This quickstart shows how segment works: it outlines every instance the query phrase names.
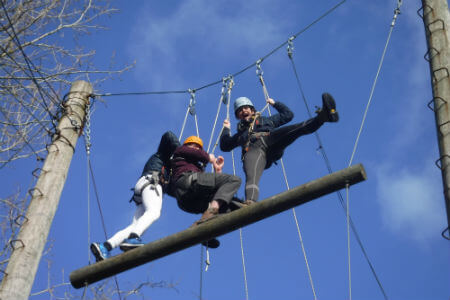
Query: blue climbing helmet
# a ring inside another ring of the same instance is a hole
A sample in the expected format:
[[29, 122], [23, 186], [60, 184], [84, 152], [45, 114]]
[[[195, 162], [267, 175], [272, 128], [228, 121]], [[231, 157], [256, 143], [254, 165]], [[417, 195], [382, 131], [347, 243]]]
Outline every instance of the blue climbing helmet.
[[246, 97], [240, 97], [236, 99], [234, 103], [234, 108], [236, 119], [237, 117], [237, 113], [240, 108], [244, 106], [249, 106], [253, 108], [254, 110], [254, 106], [250, 99]]

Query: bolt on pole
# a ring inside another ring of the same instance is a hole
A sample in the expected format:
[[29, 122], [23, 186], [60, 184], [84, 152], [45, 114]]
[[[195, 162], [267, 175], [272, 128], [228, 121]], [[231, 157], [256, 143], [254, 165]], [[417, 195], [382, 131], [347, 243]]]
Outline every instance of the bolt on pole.
[[13, 299], [17, 300], [28, 299], [52, 222], [55, 215], [72, 157], [74, 153], [77, 140], [82, 130], [85, 117], [85, 109], [89, 102], [89, 97], [92, 93], [92, 86], [86, 81], [76, 81], [72, 85], [66, 101], [62, 104], [65, 112], [60, 120], [55, 133], [52, 138], [52, 143], [48, 148], [48, 153], [38, 180], [32, 191], [32, 198], [28, 207], [25, 220], [16, 239], [18, 246], [14, 247], [0, 287], [0, 299]]

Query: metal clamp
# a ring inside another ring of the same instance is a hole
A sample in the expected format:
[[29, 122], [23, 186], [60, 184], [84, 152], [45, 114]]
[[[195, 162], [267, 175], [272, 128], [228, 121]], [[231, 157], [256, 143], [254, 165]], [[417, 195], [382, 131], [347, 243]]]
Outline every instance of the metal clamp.
[[261, 66], [262, 60], [263, 59], [258, 59], [255, 64], [257, 69], [256, 70], [256, 75], [260, 77], [262, 77], [263, 73]]
[[[18, 215], [14, 220], [14, 223], [18, 225], [18, 226], [22, 226], [23, 224], [29, 220], [26, 216], [22, 215]], [[20, 219], [24, 220], [23, 221], [19, 223]]]
[[35, 187], [33, 188], [32, 188], [28, 190], [28, 194], [32, 197], [34, 197], [33, 192], [35, 191], [37, 191], [41, 194], [37, 196], [40, 197], [44, 195], [40, 189]]
[[287, 42], [288, 46], [287, 47], [287, 53], [289, 58], [292, 59], [293, 52], [294, 48], [293, 41], [295, 37], [293, 36], [289, 38]]
[[440, 170], [444, 170], [443, 169], [441, 162], [445, 157], [450, 159], [450, 156], [446, 154], [447, 155], [444, 155], [437, 160], [436, 159], [435, 164]]
[[[431, 34], [436, 31], [441, 30], [445, 30], [445, 23], [442, 19], [438, 19], [428, 24], [426, 28], [428, 33]], [[431, 31], [430, 27], [436, 23], [440, 23], [439, 22], [442, 24], [442, 28], [438, 28], [432, 31]]]
[[56, 147], [56, 151], [54, 152], [59, 151], [59, 148], [57, 144], [51, 143], [53, 144], [48, 144], [45, 146], [47, 151], [47, 153], [51, 154], [50, 153], [50, 149], [48, 149], [52, 146]]
[[[427, 4], [426, 4], [417, 10], [417, 15], [418, 13], [419, 17], [423, 19], [426, 14], [428, 14], [434, 10], [432, 7]], [[428, 12], [425, 12], [424, 6], [425, 8], [429, 8]], [[422, 11], [423, 13], [421, 14], [420, 12]]]
[[[443, 230], [441, 234], [443, 238], [448, 239], [446, 240], [450, 240], [450, 227], [447, 227], [447, 228]], [[449, 235], [447, 237], [445, 234], [447, 231]]]
[[[432, 58], [436, 57], [435, 56], [440, 54], [440, 53], [436, 48], [432, 47], [431, 48], [430, 47], [426, 53], [425, 52], [424, 59], [428, 62], [430, 62]], [[431, 55], [432, 50], [436, 51], [435, 52], [435, 54]]]
[[447, 121], [441, 124], [439, 124], [438, 129], [439, 134], [442, 136], [444, 136], [444, 134], [441, 130], [442, 127], [446, 125], [449, 125], [450, 123], [450, 121]]
[[[428, 102], [427, 106], [434, 112], [438, 111], [442, 106], [448, 103], [447, 101], [440, 97], [435, 97], [429, 102]], [[440, 100], [444, 103], [440, 104], [436, 109], [436, 102], [437, 100]], [[433, 108], [431, 105], [433, 102]]]
[[226, 106], [227, 102], [226, 91], [228, 79], [230, 79], [227, 77], [223, 77], [222, 80], [221, 95], [221, 99], [222, 101]]
[[[441, 67], [443, 68], [439, 68], [435, 70], [433, 70], [433, 79], [435, 82], [439, 82], [441, 80], [446, 77], [450, 77], [450, 75], [449, 71], [447, 67]], [[437, 73], [440, 71], [444, 71], [443, 70], [446, 72], [446, 76], [444, 76], [438, 80], [436, 74]]]
[[[25, 246], [25, 245], [21, 239], [14, 239], [10, 241], [10, 245], [13, 251], [20, 248], [24, 248]], [[20, 242], [21, 246], [17, 247], [14, 245], [18, 242]]]
[[31, 174], [32, 174], [33, 177], [37, 178], [40, 176], [36, 173], [39, 171], [43, 171], [43, 169], [39, 167], [35, 169], [34, 169]]
[[195, 115], [196, 114], [195, 107], [196, 102], [195, 97], [195, 90], [193, 89], [188, 89], [188, 91], [190, 94], [191, 95], [189, 105], [189, 112], [191, 115]]

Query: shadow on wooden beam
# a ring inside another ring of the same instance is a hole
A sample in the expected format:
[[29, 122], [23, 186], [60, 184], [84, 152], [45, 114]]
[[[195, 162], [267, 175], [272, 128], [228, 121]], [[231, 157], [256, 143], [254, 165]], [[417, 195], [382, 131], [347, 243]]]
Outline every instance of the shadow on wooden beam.
[[73, 271], [70, 275], [70, 280], [73, 287], [78, 288], [101, 280], [127, 270], [187, 248], [210, 239], [230, 232], [242, 227], [256, 222], [312, 200], [339, 190], [343, 188], [348, 184], [349, 186], [360, 182], [366, 179], [365, 171], [362, 165], [358, 164], [307, 183], [261, 201], [249, 207], [245, 207], [230, 213], [225, 214], [200, 225], [177, 233], [97, 263]]

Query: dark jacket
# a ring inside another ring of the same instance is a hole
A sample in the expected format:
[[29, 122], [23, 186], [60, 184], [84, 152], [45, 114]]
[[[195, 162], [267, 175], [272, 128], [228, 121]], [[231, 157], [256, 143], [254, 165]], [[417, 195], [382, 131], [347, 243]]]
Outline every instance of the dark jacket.
[[166, 131], [161, 138], [161, 140], [157, 152], [152, 155], [148, 160], [145, 165], [141, 177], [152, 173], [153, 171], [160, 172], [163, 166], [170, 166], [170, 159], [176, 148], [180, 146], [180, 143], [176, 135], [170, 131]]
[[[255, 121], [254, 132], [270, 132], [276, 128], [281, 126], [287, 123], [293, 119], [294, 114], [287, 106], [280, 102], [274, 102], [276, 103], [272, 106], [279, 112], [269, 117], [261, 116]], [[248, 122], [242, 119], [238, 124], [237, 133], [231, 136], [230, 129], [224, 127], [220, 140], [220, 149], [225, 152], [228, 152], [239, 146], [244, 148], [248, 141], [249, 137], [249, 127], [251, 122]]]
[[172, 173], [171, 182], [175, 183], [182, 174], [186, 172], [203, 172], [205, 166], [209, 161], [209, 154], [202, 149], [197, 149], [191, 148], [185, 145], [182, 145], [175, 150], [172, 161]]

